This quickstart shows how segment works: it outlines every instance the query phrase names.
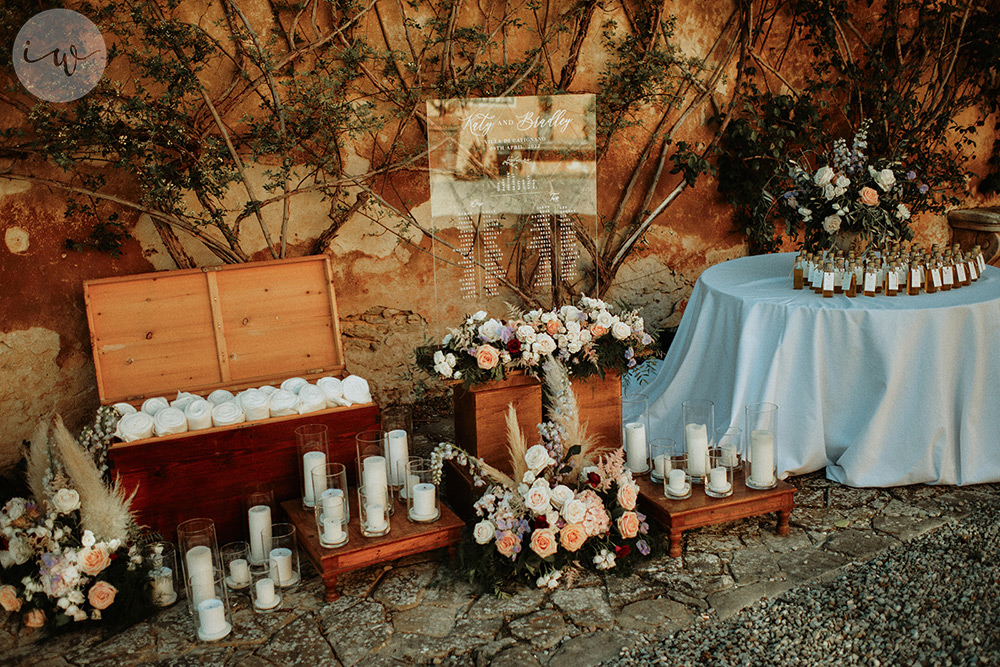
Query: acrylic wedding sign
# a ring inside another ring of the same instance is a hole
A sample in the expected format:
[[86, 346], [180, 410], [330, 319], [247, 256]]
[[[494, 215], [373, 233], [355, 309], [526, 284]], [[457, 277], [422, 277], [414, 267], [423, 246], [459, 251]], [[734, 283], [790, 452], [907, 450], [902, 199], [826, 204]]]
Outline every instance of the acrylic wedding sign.
[[549, 305], [567, 285], [579, 291], [584, 281], [579, 233], [596, 239], [596, 103], [594, 94], [434, 100], [427, 102], [431, 203], [435, 239], [434, 256], [454, 266], [459, 276], [457, 289], [465, 299], [483, 302], [504, 294], [505, 288], [513, 288]]

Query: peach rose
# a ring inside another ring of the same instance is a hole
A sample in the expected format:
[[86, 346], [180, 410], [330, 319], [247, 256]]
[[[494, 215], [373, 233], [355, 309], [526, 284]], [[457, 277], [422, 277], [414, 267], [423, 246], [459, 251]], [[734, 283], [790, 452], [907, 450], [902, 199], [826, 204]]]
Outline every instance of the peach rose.
[[97, 581], [90, 589], [88, 593], [88, 601], [92, 607], [98, 610], [104, 610], [112, 604], [118, 591], [116, 587], [105, 581]]
[[876, 206], [879, 202], [879, 195], [875, 189], [865, 186], [860, 191], [860, 198], [863, 203], [870, 206]]
[[489, 345], [483, 344], [476, 351], [476, 358], [479, 368], [487, 370], [494, 368], [497, 364], [499, 360], [499, 353], [497, 349]]
[[598, 338], [606, 334], [608, 330], [604, 327], [596, 324], [590, 327], [590, 331], [593, 337], [594, 338]]
[[105, 545], [102, 543], [81, 550], [78, 554], [78, 561], [79, 569], [86, 574], [92, 576], [99, 574], [102, 571], [110, 564], [110, 556]]
[[581, 522], [564, 525], [560, 533], [560, 543], [568, 552], [574, 552], [581, 548], [588, 537]]
[[5, 585], [0, 588], [0, 604], [7, 612], [16, 612], [20, 610], [22, 605], [22, 600], [18, 597], [16, 589], [11, 585]]
[[558, 331], [560, 326], [560, 322], [556, 319], [548, 321], [546, 325], [546, 332], [551, 335], [555, 335]]
[[24, 617], [24, 623], [26, 627], [33, 628], [40, 628], [44, 626], [46, 619], [45, 613], [40, 609], [30, 609]]
[[509, 531], [504, 531], [496, 538], [496, 546], [498, 551], [504, 556], [509, 557], [513, 557], [516, 551], [518, 545], [518, 541], [514, 534]]
[[617, 521], [618, 530], [624, 538], [629, 539], [637, 536], [640, 524], [638, 516], [635, 512], [625, 512]]
[[530, 545], [531, 549], [541, 557], [545, 558], [552, 555], [556, 552], [558, 547], [555, 535], [550, 529], [537, 529], [532, 534]]
[[637, 486], [631, 483], [618, 485], [617, 500], [620, 506], [627, 510], [632, 510], [635, 508], [637, 500]]

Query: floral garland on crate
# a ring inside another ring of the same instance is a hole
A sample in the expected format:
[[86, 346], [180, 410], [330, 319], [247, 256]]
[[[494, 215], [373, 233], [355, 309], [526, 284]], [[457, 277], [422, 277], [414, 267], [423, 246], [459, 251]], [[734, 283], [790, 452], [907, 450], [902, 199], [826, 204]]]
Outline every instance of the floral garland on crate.
[[575, 304], [548, 311], [534, 310], [523, 312], [512, 307], [510, 317], [503, 319], [490, 317], [482, 310], [470, 315], [459, 327], [449, 329], [440, 345], [421, 348], [416, 354], [419, 367], [446, 380], [461, 380], [468, 384], [502, 379], [511, 371], [522, 371], [532, 375], [542, 375], [542, 359], [551, 355], [563, 363], [573, 377], [585, 377], [610, 371], [623, 372], [636, 366], [638, 362], [655, 355], [652, 337], [646, 332], [643, 319], [637, 310], [616, 311], [604, 301], [584, 296]]
[[481, 519], [464, 547], [469, 553], [470, 579], [497, 589], [513, 577], [546, 588], [555, 588], [584, 569], [613, 570], [638, 555], [649, 556], [652, 551], [647, 518], [637, 510], [638, 487], [625, 463], [622, 449], [601, 453], [577, 417], [576, 402], [565, 366], [550, 357], [544, 365], [547, 389], [554, 408], [551, 420], [538, 425], [541, 443], [528, 447], [518, 425], [514, 405], [508, 407], [507, 426], [513, 476], [507, 475], [451, 443], [441, 443], [430, 455], [437, 483], [445, 460], [452, 460], [469, 469], [476, 485], [486, 489], [473, 508]]
[[0, 509], [0, 605], [8, 612], [19, 613], [25, 626], [32, 628], [65, 626], [71, 622], [102, 620], [111, 625], [123, 625], [140, 620], [153, 609], [147, 589], [148, 572], [139, 548], [140, 531], [129, 510], [130, 500], [117, 484], [106, 484], [106, 447], [111, 437], [107, 429], [118, 417], [113, 408], [101, 408], [93, 425], [83, 430], [80, 444], [71, 436], [57, 415], [52, 430], [45, 422], [35, 430], [27, 457], [26, 478], [31, 498], [14, 497]]

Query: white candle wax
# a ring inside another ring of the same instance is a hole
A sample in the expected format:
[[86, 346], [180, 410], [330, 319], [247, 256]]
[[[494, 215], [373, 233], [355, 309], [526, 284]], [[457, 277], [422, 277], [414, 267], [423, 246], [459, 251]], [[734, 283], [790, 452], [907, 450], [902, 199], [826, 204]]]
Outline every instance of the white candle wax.
[[193, 602], [196, 606], [203, 601], [213, 598], [215, 594], [212, 556], [211, 549], [204, 545], [198, 545], [188, 550], [186, 554], [187, 572]]
[[386, 459], [381, 456], [371, 456], [364, 459], [363, 464], [363, 483], [368, 499], [373, 502], [380, 504], [384, 507], [387, 502], [387, 467]]
[[668, 458], [664, 455], [656, 455], [653, 460], [653, 468], [656, 475], [662, 478], [666, 476], [668, 469]]
[[340, 489], [332, 488], [323, 492], [320, 497], [323, 517], [335, 520], [339, 522], [343, 522], [344, 514], [344, 492]]
[[684, 492], [686, 479], [686, 475], [683, 470], [673, 469], [667, 475], [669, 490], [676, 495], [678, 495]]
[[234, 585], [244, 585], [250, 582], [250, 575], [249, 566], [247, 560], [241, 558], [239, 559], [235, 559], [229, 563], [230, 576]]
[[325, 515], [323, 521], [323, 541], [329, 544], [334, 544], [340, 542], [343, 538], [342, 524], [340, 518], [332, 518]]
[[712, 491], [718, 493], [723, 493], [729, 490], [730, 484], [727, 478], [727, 473], [725, 467], [717, 467], [712, 469], [709, 474], [709, 486]]
[[685, 424], [685, 436], [688, 458], [688, 466], [690, 473], [693, 477], [704, 477], [708, 471], [708, 449], [707, 426], [703, 424]]
[[647, 468], [646, 434], [644, 424], [637, 422], [633, 422], [625, 424], [625, 448], [628, 468], [633, 472], [644, 472]]
[[774, 447], [773, 434], [763, 430], [755, 430], [751, 433], [750, 450], [751, 463], [750, 470], [750, 477], [752, 482], [759, 486], [769, 486], [774, 483]]
[[[312, 471], [315, 467], [326, 464], [326, 456], [322, 451], [306, 451], [303, 456], [304, 501], [306, 506], [311, 507], [315, 504], [315, 497], [325, 489], [320, 489], [314, 490], [313, 486]], [[323, 484], [325, 488], [325, 478]]]
[[738, 457], [736, 445], [727, 444], [722, 446], [722, 464], [725, 466], [736, 466]]
[[292, 582], [294, 574], [293, 572], [292, 551], [288, 548], [280, 547], [271, 550], [269, 554], [271, 561], [271, 579], [276, 580], [279, 585], [287, 585]]
[[162, 566], [150, 572], [153, 582], [153, 593], [154, 601], [159, 604], [168, 604], [175, 596], [175, 592], [173, 582], [173, 572], [171, 568]]
[[271, 511], [268, 505], [255, 505], [248, 510], [249, 528], [251, 555], [251, 561], [257, 563], [263, 562], [271, 548], [272, 541], [271, 528]]
[[367, 525], [369, 532], [380, 532], [385, 529], [386, 525], [385, 509], [383, 505], [374, 503], [370, 503], [365, 506]]
[[423, 519], [435, 516], [435, 505], [436, 489], [434, 485], [430, 483], [418, 483], [413, 486], [413, 497], [412, 512], [415, 518]]
[[408, 457], [408, 442], [406, 430], [401, 429], [397, 429], [388, 432], [386, 438], [387, 440], [389, 460], [388, 481], [392, 486], [400, 486], [404, 481], [405, 471], [405, 467]]
[[256, 596], [258, 606], [265, 607], [272, 606], [275, 602], [275, 588], [274, 581], [269, 578], [262, 578], [256, 582]]
[[199, 617], [199, 634], [208, 637], [212, 637], [220, 635], [228, 634], [229, 625], [226, 619], [225, 612], [225, 608], [221, 600], [213, 597], [202, 601], [197, 604], [197, 608]]

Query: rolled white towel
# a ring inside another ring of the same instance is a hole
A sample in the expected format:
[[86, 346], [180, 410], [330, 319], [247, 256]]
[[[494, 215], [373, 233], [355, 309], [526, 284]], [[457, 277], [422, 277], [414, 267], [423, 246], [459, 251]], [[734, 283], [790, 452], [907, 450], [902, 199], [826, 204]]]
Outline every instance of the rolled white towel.
[[252, 421], [262, 419], [266, 419], [270, 416], [268, 396], [263, 391], [256, 389], [249, 389], [237, 395], [239, 402], [244, 411], [247, 421]]
[[123, 416], [131, 414], [135, 414], [137, 411], [135, 407], [127, 403], [121, 402], [123, 403], [115, 403], [112, 408], [116, 409], [122, 417]]
[[260, 387], [259, 386], [259, 390], [264, 393], [269, 397], [272, 394], [277, 391], [276, 387], [269, 385], [265, 385]]
[[323, 390], [314, 385], [308, 384], [301, 388], [298, 394], [298, 400], [296, 409], [299, 414], [305, 414], [322, 410], [326, 408], [326, 399]]
[[200, 397], [192, 393], [181, 391], [179, 391], [176, 399], [170, 402], [170, 406], [178, 409], [182, 411], [193, 401], [200, 398]]
[[280, 387], [284, 390], [288, 391], [294, 394], [298, 394], [301, 388], [309, 384], [308, 381], [300, 377], [292, 377], [282, 382]]
[[117, 426], [115, 435], [126, 442], [131, 442], [142, 439], [152, 437], [154, 429], [154, 418], [146, 412], [139, 411], [132, 414], [126, 415], [122, 417]]
[[212, 421], [214, 426], [222, 426], [236, 424], [246, 421], [245, 415], [241, 406], [234, 401], [228, 401], [214, 406], [212, 410]]
[[154, 397], [144, 401], [141, 407], [141, 411], [153, 416], [160, 410], [169, 407], [169, 401], [164, 397]]
[[316, 385], [324, 392], [327, 407], [347, 406], [351, 403], [343, 397], [343, 385], [341, 379], [334, 377], [324, 377], [317, 380]]
[[183, 433], [188, 431], [188, 423], [183, 411], [175, 407], [169, 407], [158, 411], [154, 418], [154, 431], [157, 436], [161, 436], [179, 433]]
[[233, 401], [235, 397], [229, 390], [217, 389], [210, 393], [207, 400], [214, 405], [218, 405], [227, 402]]
[[198, 398], [187, 405], [184, 410], [188, 423], [189, 430], [198, 430], [212, 427], [212, 413], [213, 405], [208, 401], [202, 398]]
[[275, 392], [269, 397], [269, 413], [273, 417], [298, 414], [296, 409], [298, 398], [294, 393], [283, 389]]
[[355, 375], [350, 375], [342, 381], [343, 386], [344, 398], [352, 404], [368, 403], [372, 401], [370, 390], [367, 380]]

